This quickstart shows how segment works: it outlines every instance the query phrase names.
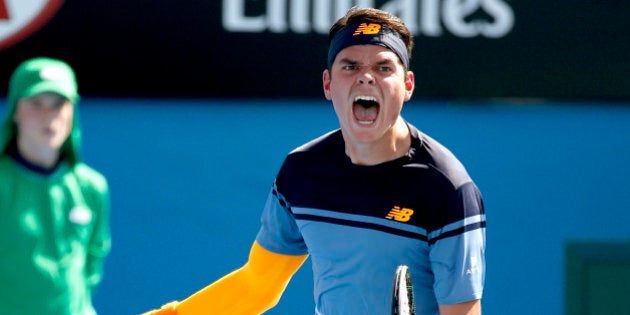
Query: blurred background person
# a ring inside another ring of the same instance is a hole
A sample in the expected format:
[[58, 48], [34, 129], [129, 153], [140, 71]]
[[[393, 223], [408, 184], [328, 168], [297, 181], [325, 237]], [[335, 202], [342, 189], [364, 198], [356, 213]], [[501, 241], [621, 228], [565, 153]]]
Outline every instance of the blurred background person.
[[16, 68], [10, 79], [6, 114], [1, 128], [0, 147], [0, 262], [0, 281], [3, 285], [0, 295], [0, 309], [11, 314], [64, 315], [91, 315], [96, 313], [92, 304], [92, 292], [102, 278], [103, 262], [110, 250], [109, 210], [110, 204], [108, 185], [105, 176], [80, 161], [81, 132], [77, 104], [80, 98], [73, 69], [64, 61], [41, 57], [25, 61]]

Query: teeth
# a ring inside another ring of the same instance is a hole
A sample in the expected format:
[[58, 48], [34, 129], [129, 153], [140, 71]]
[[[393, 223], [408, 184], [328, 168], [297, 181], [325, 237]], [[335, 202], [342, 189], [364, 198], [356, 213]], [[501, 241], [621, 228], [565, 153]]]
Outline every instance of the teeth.
[[362, 96], [356, 96], [354, 101], [371, 101], [376, 102], [376, 98], [372, 96], [366, 96], [360, 95]]

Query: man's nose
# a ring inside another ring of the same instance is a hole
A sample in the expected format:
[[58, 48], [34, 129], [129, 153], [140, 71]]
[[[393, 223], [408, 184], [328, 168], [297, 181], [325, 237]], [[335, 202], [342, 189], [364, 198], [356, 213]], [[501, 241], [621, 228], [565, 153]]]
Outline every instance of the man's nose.
[[364, 69], [366, 70], [362, 70], [357, 79], [359, 84], [373, 84], [374, 82], [374, 78], [369, 69]]

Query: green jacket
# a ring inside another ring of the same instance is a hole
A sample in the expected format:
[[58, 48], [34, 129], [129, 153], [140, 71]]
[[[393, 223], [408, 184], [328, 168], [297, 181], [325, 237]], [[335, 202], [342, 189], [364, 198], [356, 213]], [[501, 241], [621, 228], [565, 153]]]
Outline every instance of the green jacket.
[[96, 313], [92, 305], [92, 293], [94, 286], [101, 281], [104, 259], [109, 252], [111, 244], [109, 225], [109, 193], [106, 178], [79, 160], [80, 132], [76, 102], [72, 134], [63, 146], [65, 159], [52, 174], [47, 175], [29, 170], [8, 154], [8, 148], [15, 138], [15, 126], [12, 119], [17, 100], [9, 96], [7, 111], [1, 131], [0, 146], [0, 313], [22, 315], [90, 315]]

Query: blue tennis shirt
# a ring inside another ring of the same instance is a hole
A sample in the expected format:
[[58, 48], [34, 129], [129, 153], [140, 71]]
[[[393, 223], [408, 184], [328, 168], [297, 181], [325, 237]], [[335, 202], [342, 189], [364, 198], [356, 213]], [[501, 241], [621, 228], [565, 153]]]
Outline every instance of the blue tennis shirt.
[[449, 150], [411, 125], [412, 143], [408, 154], [395, 160], [372, 166], [353, 165], [345, 153], [343, 139], [340, 130], [335, 130], [296, 149], [287, 156], [280, 169], [261, 217], [262, 226], [257, 236], [258, 243], [266, 249], [280, 254], [297, 255], [309, 254], [313, 265], [315, 314], [389, 314], [394, 273], [399, 264], [409, 265], [413, 283], [417, 314], [439, 314], [438, 304], [453, 304], [481, 298], [484, 284], [485, 262], [485, 216], [481, 194], [463, 166]]

